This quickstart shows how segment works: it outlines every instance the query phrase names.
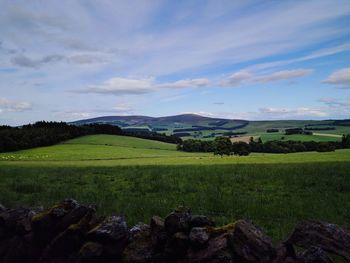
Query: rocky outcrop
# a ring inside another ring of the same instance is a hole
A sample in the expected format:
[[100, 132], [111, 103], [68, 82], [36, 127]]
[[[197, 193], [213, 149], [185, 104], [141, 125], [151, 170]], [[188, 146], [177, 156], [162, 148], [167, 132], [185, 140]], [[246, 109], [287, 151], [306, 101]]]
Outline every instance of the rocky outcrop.
[[297, 226], [290, 237], [279, 245], [274, 246], [270, 238], [257, 226], [250, 222], [242, 220], [217, 228], [211, 219], [202, 215], [193, 215], [190, 210], [182, 208], [175, 210], [164, 219], [157, 216], [152, 217], [149, 224], [138, 224], [132, 227], [128, 226], [124, 217], [115, 215], [108, 217], [96, 217], [96, 207], [92, 206], [81, 205], [74, 200], [68, 199], [48, 209], [38, 208], [30, 209], [26, 208], [8, 209], [0, 205], [0, 262], [8, 263], [17, 262], [33, 262], [52, 263], [75, 262], [79, 263], [92, 262], [163, 263], [167, 262], [182, 263], [188, 262], [207, 263], [250, 263], [257, 262], [288, 263], [332, 263], [331, 253], [341, 257], [346, 261], [350, 261], [350, 232], [337, 225], [318, 222], [306, 222]]

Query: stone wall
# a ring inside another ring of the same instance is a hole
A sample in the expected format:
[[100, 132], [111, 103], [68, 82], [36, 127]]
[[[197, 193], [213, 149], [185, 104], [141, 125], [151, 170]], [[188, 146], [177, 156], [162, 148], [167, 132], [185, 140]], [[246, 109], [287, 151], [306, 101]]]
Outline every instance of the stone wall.
[[[130, 228], [122, 216], [113, 216], [100, 218], [95, 215], [96, 208], [92, 206], [79, 205], [77, 201], [68, 199], [47, 209], [38, 208], [34, 209], [21, 208], [13, 209], [7, 209], [0, 205], [0, 262], [113, 262], [199, 262], [203, 263], [216, 262], [272, 262], [276, 263], [285, 262], [333, 262], [329, 254], [339, 255], [346, 262], [350, 262], [350, 232], [336, 225], [317, 222], [305, 222], [297, 226], [290, 237], [276, 247], [272, 244], [271, 240], [261, 229], [250, 222], [242, 220], [220, 227], [216, 227], [213, 221], [204, 215], [193, 215], [189, 210], [181, 209], [172, 212], [164, 219], [157, 216], [152, 217], [149, 224], [139, 224]], [[296, 253], [296, 247], [302, 248], [301, 252]]]

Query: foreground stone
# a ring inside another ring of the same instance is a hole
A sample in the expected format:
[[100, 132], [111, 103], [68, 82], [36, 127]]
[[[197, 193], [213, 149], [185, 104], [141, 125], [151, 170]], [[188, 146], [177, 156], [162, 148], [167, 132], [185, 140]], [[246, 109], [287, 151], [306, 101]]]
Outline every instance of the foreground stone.
[[350, 261], [350, 231], [342, 228], [338, 225], [325, 223], [315, 222], [311, 221], [298, 225], [295, 229], [288, 241], [288, 243], [302, 247], [308, 249], [312, 247], [317, 247], [334, 254], [341, 256], [348, 261]]
[[[288, 240], [275, 247], [268, 236], [257, 226], [250, 222], [242, 220], [217, 228], [211, 219], [202, 215], [193, 215], [189, 209], [179, 209], [171, 213], [164, 219], [157, 216], [152, 217], [149, 224], [138, 224], [129, 228], [123, 216], [113, 216], [102, 218], [97, 217], [95, 207], [82, 205], [70, 198], [48, 209], [37, 208], [33, 209], [26, 208], [10, 209], [0, 206], [0, 262], [9, 263], [15, 262], [52, 263], [75, 262], [79, 263], [90, 262], [164, 263], [168, 262], [181, 263], [191, 262], [204, 263], [248, 263], [252, 262], [293, 263], [332, 263], [331, 253], [340, 256], [350, 262], [350, 232], [338, 225], [315, 222], [306, 222], [297, 226]], [[296, 246], [306, 249], [296, 253]]]

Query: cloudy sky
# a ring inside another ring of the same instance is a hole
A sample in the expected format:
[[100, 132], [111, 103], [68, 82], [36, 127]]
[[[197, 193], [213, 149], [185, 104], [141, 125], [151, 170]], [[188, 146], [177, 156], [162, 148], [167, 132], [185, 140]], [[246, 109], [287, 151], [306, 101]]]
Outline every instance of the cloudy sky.
[[176, 1], [148, 0], [109, 1], [105, 0], [30, 1], [0, 0], [0, 124], [18, 125], [39, 120], [60, 120], [67, 121], [106, 115], [138, 115], [161, 116], [183, 113], [198, 113], [203, 115], [255, 120], [276, 119], [313, 119], [350, 118], [350, 0], [265, 1], [251, 0]]

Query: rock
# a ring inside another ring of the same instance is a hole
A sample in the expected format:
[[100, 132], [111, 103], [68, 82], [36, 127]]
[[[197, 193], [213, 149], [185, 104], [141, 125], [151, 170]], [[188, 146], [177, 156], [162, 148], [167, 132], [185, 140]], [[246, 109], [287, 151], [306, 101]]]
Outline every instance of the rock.
[[209, 238], [209, 236], [208, 229], [204, 227], [195, 227], [193, 228], [192, 228], [189, 236], [190, 242], [192, 247], [196, 249], [203, 248], [205, 248], [207, 245]]
[[70, 225], [78, 223], [85, 215], [90, 214], [88, 215], [92, 215], [96, 212], [94, 210], [88, 207], [84, 206], [76, 206], [67, 212], [59, 221], [55, 226], [56, 230], [59, 232], [63, 231], [69, 227]]
[[0, 226], [2, 226], [4, 233], [3, 231], [2, 235], [6, 235], [6, 232], [11, 233], [15, 232], [16, 234], [23, 235], [27, 233], [32, 229], [31, 225], [31, 221], [32, 217], [40, 211], [40, 208], [32, 209], [19, 208], [17, 209], [8, 209], [1, 212], [0, 213]]
[[180, 232], [177, 232], [170, 238], [167, 244], [164, 252], [172, 258], [182, 258], [187, 252], [189, 244], [189, 240], [188, 236], [184, 233]]
[[212, 236], [218, 236], [226, 233], [233, 232], [234, 228], [235, 228], [236, 222], [235, 223], [231, 223], [223, 226], [217, 227], [209, 227], [210, 232]]
[[296, 255], [294, 249], [292, 245], [283, 243], [276, 248], [276, 256], [272, 262], [273, 263], [296, 263], [297, 261]]
[[271, 262], [276, 255], [276, 251], [273, 247], [271, 239], [264, 234], [261, 230], [252, 224], [246, 221], [242, 220], [236, 223], [232, 234], [229, 235], [229, 240], [230, 246], [235, 256], [239, 262]]
[[144, 237], [145, 235], [149, 236], [151, 230], [149, 225], [141, 223], [140, 223], [136, 225], [129, 230], [129, 234], [130, 240], [131, 242], [140, 238]]
[[153, 216], [151, 219], [150, 225], [152, 232], [156, 232], [163, 231], [164, 229], [164, 219], [160, 218], [162, 217], [157, 216]]
[[166, 232], [171, 235], [177, 232], [183, 232], [188, 233], [190, 229], [190, 227], [189, 223], [191, 218], [191, 214], [187, 211], [180, 212], [176, 211], [168, 215], [165, 219], [164, 224]]
[[78, 202], [76, 200], [72, 199], [66, 199], [64, 200], [63, 200], [61, 204], [62, 204], [62, 207], [66, 210], [71, 210], [78, 207], [79, 206], [80, 206]]
[[58, 235], [63, 232], [69, 227], [74, 224], [77, 224], [83, 218], [88, 215], [90, 216], [94, 215], [95, 211], [89, 207], [78, 204], [75, 200], [67, 199], [57, 205], [43, 211], [33, 216], [31, 221], [34, 233], [35, 233], [38, 244], [39, 243], [46, 247], [48, 243], [52, 240]]
[[318, 222], [314, 221], [310, 221], [298, 225], [287, 242], [294, 245], [300, 246], [307, 249], [313, 247], [318, 247], [324, 250], [337, 255], [341, 256], [350, 262], [350, 231], [342, 228], [339, 225]]
[[215, 225], [214, 221], [207, 217], [202, 215], [192, 215], [189, 223], [191, 228], [194, 227], [203, 227], [207, 226], [214, 227]]
[[95, 227], [95, 228], [88, 232], [87, 237], [88, 240], [100, 243], [104, 246], [104, 252], [112, 258], [118, 258], [122, 256], [122, 252], [127, 245], [129, 241], [129, 233], [126, 221], [125, 221], [124, 217], [116, 216], [112, 216], [107, 218], [101, 223]]
[[103, 245], [100, 244], [95, 242], [86, 242], [81, 248], [78, 255], [78, 262], [85, 263], [93, 263], [102, 262], [101, 259], [103, 255]]
[[333, 263], [333, 261], [325, 252], [325, 251], [320, 248], [316, 247], [310, 247], [310, 248], [301, 253], [300, 254], [298, 257], [298, 262], [303, 263]]
[[5, 205], [4, 207], [1, 203], [0, 205], [0, 213], [6, 210]]
[[149, 226], [144, 224], [139, 224], [130, 229], [130, 237], [131, 243], [124, 249], [123, 254], [123, 261], [133, 263], [131, 262], [139, 263], [150, 262], [153, 256], [154, 252], [154, 247], [151, 236], [151, 231]]
[[103, 221], [102, 223], [97, 226], [88, 233], [88, 238], [95, 241], [102, 243], [104, 243], [110, 241], [119, 241], [128, 238], [128, 233], [129, 235], [127, 224], [124, 218], [119, 216], [111, 216]]
[[229, 263], [234, 262], [231, 254], [228, 248], [227, 238], [227, 234], [223, 234], [219, 236], [209, 240], [208, 245], [206, 249], [199, 250], [195, 250], [191, 249], [188, 254], [187, 256], [188, 262], [199, 263]]
[[152, 242], [154, 246], [154, 250], [157, 251], [163, 251], [165, 246], [167, 242], [168, 236], [167, 232], [165, 230], [164, 224], [164, 220], [161, 218], [157, 216], [153, 216], [151, 219], [150, 226], [151, 232]]

